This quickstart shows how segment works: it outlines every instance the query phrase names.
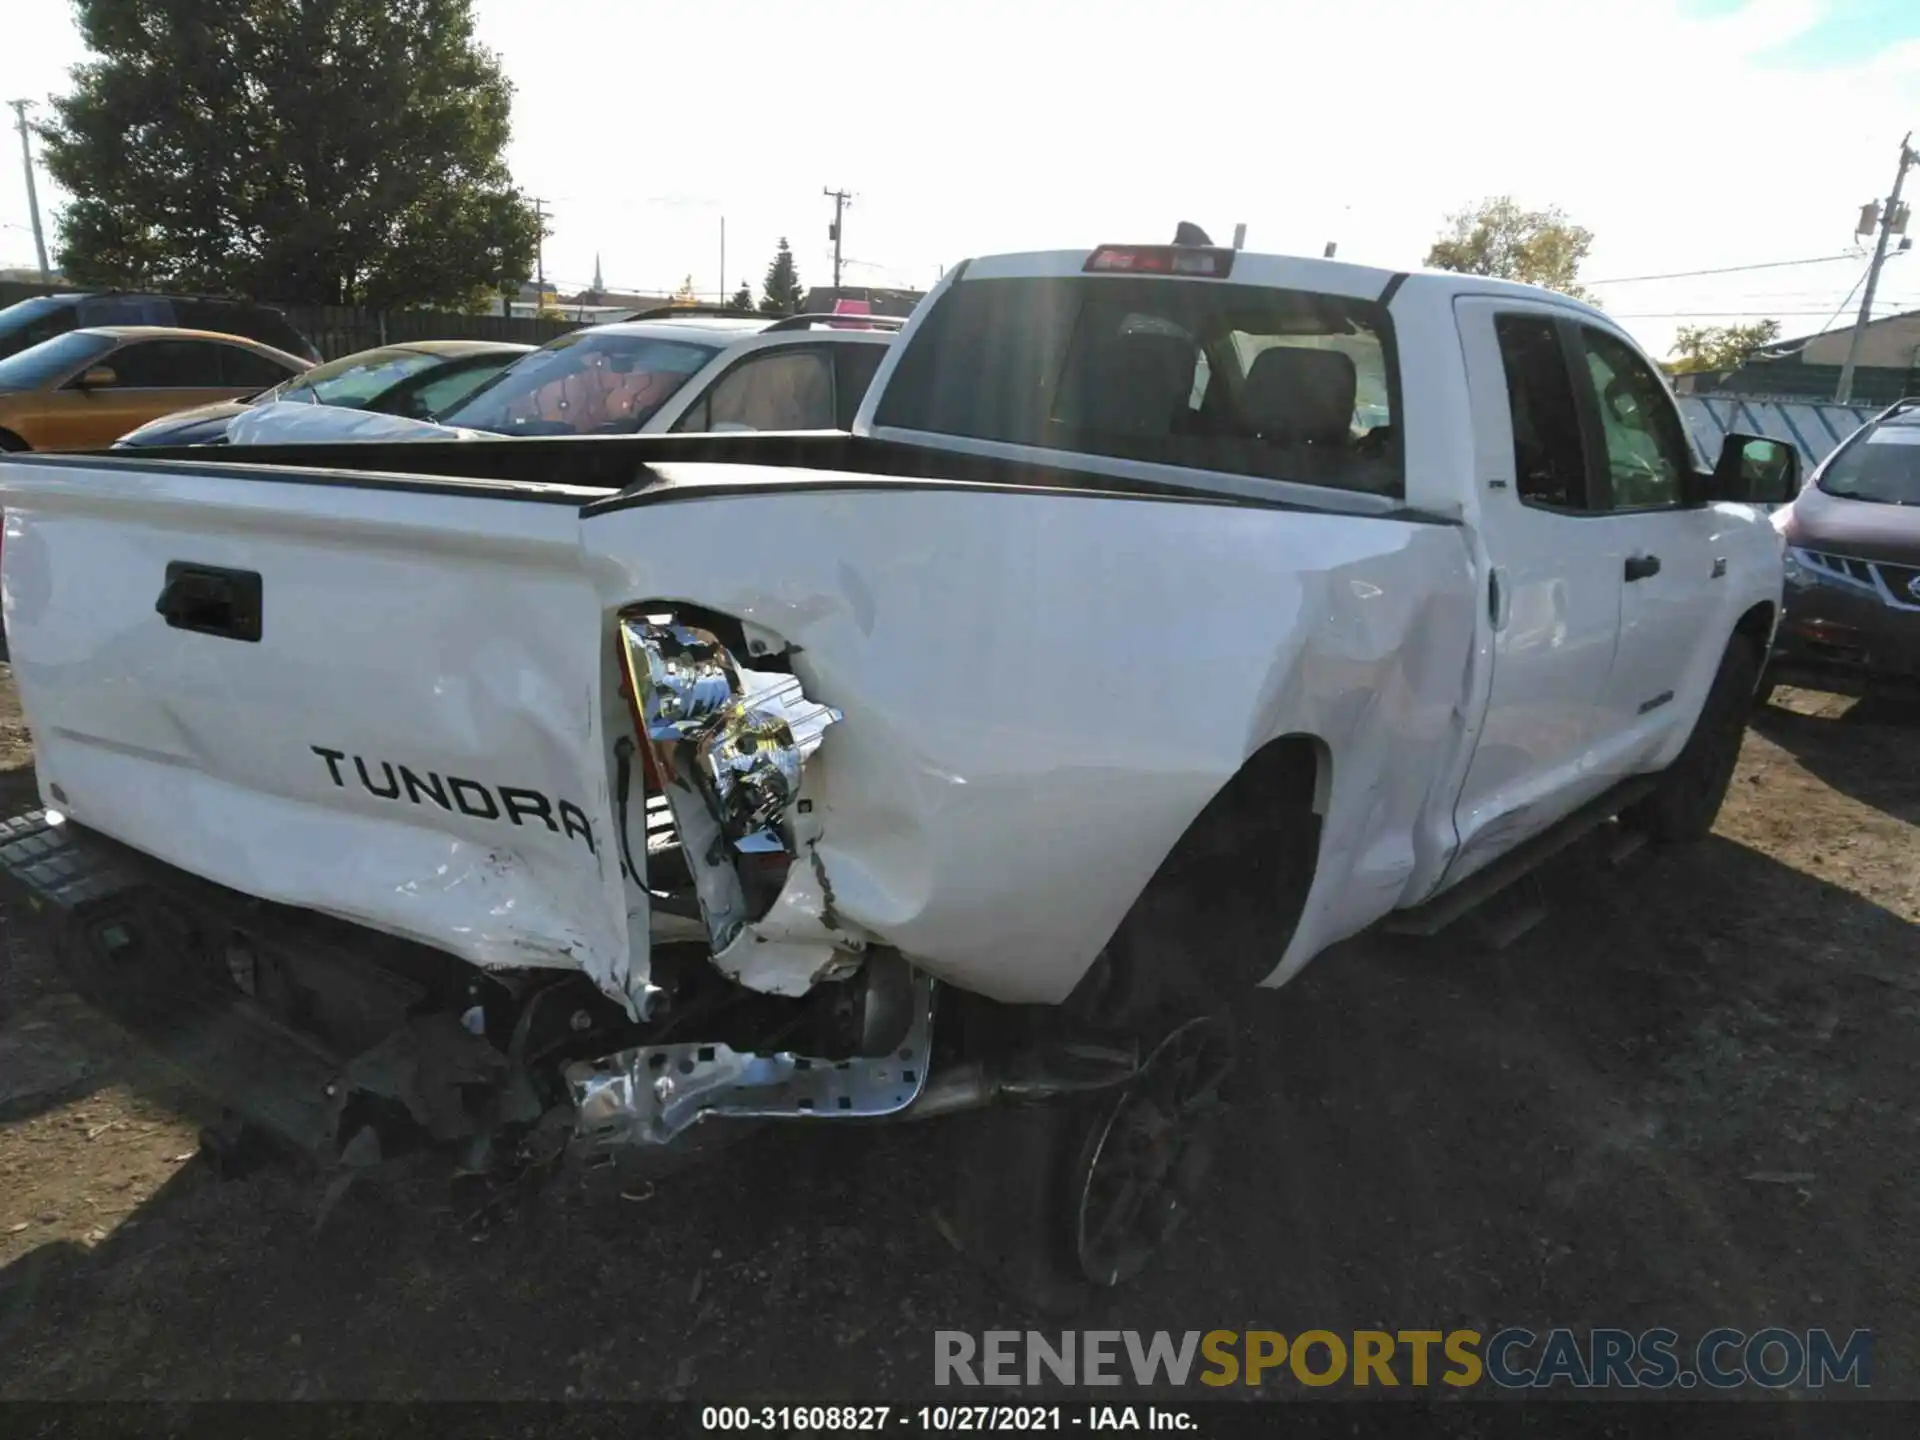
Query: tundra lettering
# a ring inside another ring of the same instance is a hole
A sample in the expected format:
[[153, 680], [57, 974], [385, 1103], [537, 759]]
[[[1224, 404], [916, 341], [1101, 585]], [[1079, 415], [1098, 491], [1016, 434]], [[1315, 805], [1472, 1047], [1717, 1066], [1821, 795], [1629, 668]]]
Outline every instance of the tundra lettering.
[[449, 812], [454, 810], [476, 819], [499, 820], [503, 815], [517, 827], [535, 819], [555, 834], [563, 833], [584, 842], [590, 853], [596, 853], [590, 824], [583, 810], [571, 801], [555, 801], [535, 790], [504, 785], [492, 787], [467, 778], [428, 772], [424, 777], [404, 764], [376, 760], [371, 770], [366, 758], [315, 744], [309, 748], [324, 761], [335, 786], [346, 788], [341, 762], [351, 759], [363, 790], [379, 799], [404, 799], [419, 807], [426, 800]]

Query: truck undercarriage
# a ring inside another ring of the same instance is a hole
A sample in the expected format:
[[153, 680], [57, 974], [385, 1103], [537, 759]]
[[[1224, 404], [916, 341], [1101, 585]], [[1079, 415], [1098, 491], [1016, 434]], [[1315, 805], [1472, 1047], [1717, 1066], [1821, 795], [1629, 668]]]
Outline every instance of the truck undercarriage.
[[[1074, 1284], [1116, 1284], [1143, 1264], [1198, 1177], [1201, 1130], [1180, 1120], [1209, 1110], [1229, 1058], [1223, 1028], [1203, 1021], [1160, 1036], [1075, 1021], [1059, 1007], [1001, 1006], [937, 985], [886, 948], [870, 948], [854, 972], [793, 997], [759, 993], [725, 977], [699, 942], [655, 946], [653, 1013], [638, 1021], [581, 972], [484, 970], [432, 948], [219, 887], [45, 810], [0, 822], [0, 876], [26, 900], [80, 990], [228, 1112], [202, 1139], [218, 1160], [240, 1148], [285, 1153], [317, 1173], [322, 1219], [354, 1177], [390, 1160], [435, 1151], [455, 1174], [506, 1186], [689, 1147], [690, 1128], [772, 1118], [814, 1123], [934, 1118], [998, 1104], [1048, 1102], [1072, 1123], [1052, 1125], [1031, 1179], [1054, 1195], [1060, 1163], [1075, 1171], [1038, 1238], [1050, 1253], [1063, 1242], [1082, 1258]], [[654, 844], [672, 853], [656, 820]]]

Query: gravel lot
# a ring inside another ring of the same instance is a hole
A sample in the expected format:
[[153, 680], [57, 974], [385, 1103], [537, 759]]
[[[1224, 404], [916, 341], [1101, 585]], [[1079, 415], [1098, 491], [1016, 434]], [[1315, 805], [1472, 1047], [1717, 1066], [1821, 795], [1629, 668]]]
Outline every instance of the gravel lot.
[[[1157, 1268], [1079, 1323], [1141, 1329], [1668, 1325], [1692, 1337], [1715, 1325], [1876, 1329], [1876, 1392], [1920, 1399], [1920, 1104], [1920, 727], [1912, 714], [1786, 691], [1755, 723], [1718, 834], [1699, 848], [1606, 867], [1592, 846], [1575, 847], [1539, 878], [1551, 917], [1508, 949], [1491, 951], [1470, 931], [1431, 942], [1356, 942], [1243, 1010], [1248, 1054], [1235, 1086], [1236, 1152], [1216, 1170], [1209, 1210]], [[935, 1328], [1055, 1328], [992, 1292], [951, 1248], [942, 1216], [955, 1146], [939, 1125], [858, 1132], [776, 1126], [708, 1165], [622, 1193], [554, 1189], [483, 1229], [432, 1173], [407, 1172], [355, 1189], [316, 1235], [314, 1185], [279, 1167], [225, 1181], [194, 1150], [206, 1113], [69, 992], [35, 944], [7, 926], [0, 986], [0, 1398], [902, 1398], [928, 1391]], [[8, 677], [0, 691], [0, 801], [31, 796], [31, 753]]]

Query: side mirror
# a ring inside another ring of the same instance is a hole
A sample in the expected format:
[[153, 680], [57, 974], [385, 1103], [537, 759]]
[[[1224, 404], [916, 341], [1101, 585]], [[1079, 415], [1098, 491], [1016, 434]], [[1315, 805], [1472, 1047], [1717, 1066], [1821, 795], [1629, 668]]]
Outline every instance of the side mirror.
[[85, 370], [77, 381], [77, 387], [84, 390], [114, 387], [117, 383], [117, 374], [110, 366], [96, 365]]
[[1731, 432], [1726, 436], [1709, 485], [1707, 500], [1778, 506], [1793, 501], [1800, 487], [1801, 468], [1798, 450], [1788, 442]]

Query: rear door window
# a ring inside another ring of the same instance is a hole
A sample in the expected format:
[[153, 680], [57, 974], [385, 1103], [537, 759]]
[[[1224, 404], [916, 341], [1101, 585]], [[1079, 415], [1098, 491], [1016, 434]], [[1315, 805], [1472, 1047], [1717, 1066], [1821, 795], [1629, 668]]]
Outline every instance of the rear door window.
[[675, 428], [683, 430], [744, 430], [765, 431], [833, 429], [835, 425], [833, 366], [823, 347], [779, 349], [745, 358], [725, 372]]
[[215, 299], [181, 299], [173, 302], [173, 308], [178, 318], [163, 322], [141, 322], [175, 324], [188, 328], [244, 337], [307, 358], [313, 358], [310, 345], [279, 312], [239, 301]]
[[223, 389], [222, 352], [227, 348], [214, 342], [185, 340], [134, 341], [116, 350], [102, 361], [114, 370], [118, 387], [141, 388]]
[[85, 296], [78, 305], [79, 323], [82, 327], [116, 325], [172, 326], [179, 324], [174, 303], [164, 297], [128, 295]]
[[850, 431], [866, 393], [881, 362], [887, 354], [889, 345], [858, 343], [833, 346], [836, 376], [835, 428]]
[[227, 387], [255, 391], [278, 385], [298, 372], [284, 364], [260, 353], [237, 346], [220, 346], [222, 384]]
[[1095, 456], [1109, 456], [1399, 496], [1404, 489], [1391, 326], [1384, 308], [1374, 302], [1320, 293], [1200, 281], [1085, 276], [962, 280], [942, 297], [898, 363], [876, 414], [876, 425]]
[[1504, 368], [1515, 454], [1515, 485], [1521, 502], [1561, 510], [1582, 511], [1590, 507], [1588, 472], [1576, 398], [1558, 323], [1551, 316], [1518, 313], [1496, 316], [1494, 324]]

